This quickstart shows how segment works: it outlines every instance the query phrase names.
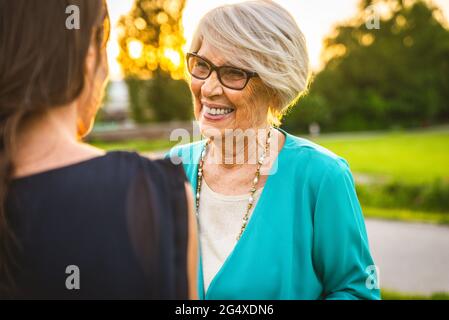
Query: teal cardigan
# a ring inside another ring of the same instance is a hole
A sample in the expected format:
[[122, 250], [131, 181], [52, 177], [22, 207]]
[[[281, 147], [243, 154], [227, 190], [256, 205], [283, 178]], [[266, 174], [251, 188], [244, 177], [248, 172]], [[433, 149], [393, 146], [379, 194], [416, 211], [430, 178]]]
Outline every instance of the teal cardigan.
[[[204, 291], [201, 257], [198, 274], [198, 287], [200, 299], [353, 299], [380, 299], [373, 270], [374, 263], [370, 251], [362, 211], [356, 195], [353, 179], [347, 162], [324, 148], [305, 139], [299, 138], [280, 130], [286, 137], [285, 143], [279, 154], [248, 224], [240, 240], [213, 279], [207, 291]], [[168, 155], [181, 157], [188, 178], [196, 195], [198, 161], [205, 141], [190, 144], [173, 148]]]

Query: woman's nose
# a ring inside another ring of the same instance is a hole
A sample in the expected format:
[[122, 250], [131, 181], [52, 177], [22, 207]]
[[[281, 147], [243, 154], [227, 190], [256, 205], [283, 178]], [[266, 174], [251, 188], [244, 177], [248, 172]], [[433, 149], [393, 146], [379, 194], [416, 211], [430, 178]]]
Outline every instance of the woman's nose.
[[223, 89], [218, 79], [217, 72], [213, 71], [209, 77], [205, 80], [201, 88], [202, 95], [206, 97], [216, 96], [219, 95], [223, 94]]

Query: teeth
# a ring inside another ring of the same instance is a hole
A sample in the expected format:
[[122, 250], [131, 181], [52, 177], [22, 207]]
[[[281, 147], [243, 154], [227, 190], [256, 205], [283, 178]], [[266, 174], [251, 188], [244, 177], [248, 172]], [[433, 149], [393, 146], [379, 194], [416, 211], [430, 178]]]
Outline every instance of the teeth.
[[211, 114], [212, 115], [222, 115], [231, 113], [233, 110], [234, 109], [224, 108], [212, 108], [205, 105], [203, 105], [203, 107], [207, 113]]

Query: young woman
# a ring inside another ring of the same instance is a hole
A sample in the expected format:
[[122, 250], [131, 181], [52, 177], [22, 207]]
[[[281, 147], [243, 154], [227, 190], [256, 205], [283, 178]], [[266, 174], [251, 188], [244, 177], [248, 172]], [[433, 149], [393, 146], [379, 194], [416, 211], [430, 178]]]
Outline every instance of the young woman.
[[[180, 299], [195, 298], [196, 248], [196, 229], [191, 217], [192, 200], [182, 167], [173, 165], [169, 160], [152, 161], [130, 152], [105, 152], [82, 143], [79, 139], [89, 132], [101, 100], [108, 72], [105, 47], [108, 35], [108, 12], [103, 0], [14, 0], [0, 0], [0, 294], [1, 298], [31, 298], [86, 299], [97, 298]], [[66, 29], [66, 8], [70, 5], [79, 6], [80, 29]]]

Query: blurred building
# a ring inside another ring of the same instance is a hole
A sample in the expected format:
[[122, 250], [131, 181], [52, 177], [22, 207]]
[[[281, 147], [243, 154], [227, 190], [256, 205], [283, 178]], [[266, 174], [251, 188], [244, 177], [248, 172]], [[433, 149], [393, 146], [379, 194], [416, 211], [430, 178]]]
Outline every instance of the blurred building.
[[110, 81], [107, 88], [106, 97], [102, 110], [101, 120], [103, 121], [123, 123], [129, 121], [129, 107], [130, 105], [128, 87], [124, 81]]

